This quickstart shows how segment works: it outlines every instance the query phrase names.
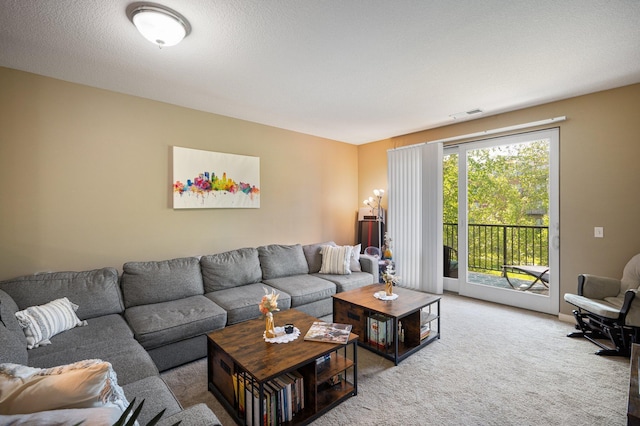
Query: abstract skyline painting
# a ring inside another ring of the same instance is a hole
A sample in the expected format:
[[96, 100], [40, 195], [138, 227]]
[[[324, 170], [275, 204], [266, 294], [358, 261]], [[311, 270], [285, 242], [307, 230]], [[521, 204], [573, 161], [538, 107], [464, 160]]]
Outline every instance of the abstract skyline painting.
[[200, 150], [173, 146], [173, 209], [215, 208], [260, 208], [260, 168], [259, 157], [248, 156]]

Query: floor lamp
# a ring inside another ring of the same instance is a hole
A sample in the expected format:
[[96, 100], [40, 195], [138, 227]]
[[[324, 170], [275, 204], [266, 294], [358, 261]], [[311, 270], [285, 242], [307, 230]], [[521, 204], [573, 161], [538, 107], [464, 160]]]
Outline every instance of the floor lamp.
[[364, 200], [364, 204], [368, 206], [373, 210], [375, 209], [377, 221], [378, 231], [378, 248], [380, 251], [382, 258], [382, 247], [381, 224], [382, 218], [381, 201], [384, 193], [384, 189], [375, 189], [373, 192], [375, 197], [370, 197]]

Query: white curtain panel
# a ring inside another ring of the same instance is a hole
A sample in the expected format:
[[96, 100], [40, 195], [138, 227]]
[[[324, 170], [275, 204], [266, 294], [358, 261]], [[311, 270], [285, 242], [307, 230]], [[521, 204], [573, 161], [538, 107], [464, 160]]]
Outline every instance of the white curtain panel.
[[437, 294], [443, 294], [442, 195], [442, 143], [430, 143], [398, 148], [388, 151], [388, 198], [387, 229], [393, 245], [393, 256], [397, 273], [401, 277], [400, 286]]

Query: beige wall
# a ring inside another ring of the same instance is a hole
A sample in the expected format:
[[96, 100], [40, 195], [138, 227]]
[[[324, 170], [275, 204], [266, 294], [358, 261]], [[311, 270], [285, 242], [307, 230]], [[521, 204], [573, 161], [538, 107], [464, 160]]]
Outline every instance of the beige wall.
[[[571, 307], [562, 300], [563, 293], [576, 291], [578, 274], [583, 273], [620, 277], [622, 269], [630, 257], [640, 252], [640, 84], [605, 91], [530, 108], [412, 134], [361, 146], [358, 153], [359, 161], [358, 179], [359, 183], [359, 200], [368, 197], [374, 187], [386, 188], [386, 151], [391, 148], [560, 116], [567, 116], [567, 121], [560, 123], [560, 210], [561, 230], [560, 257], [561, 313], [571, 314]], [[593, 237], [593, 226], [604, 226], [604, 239], [598, 239]]]
[[[80, 270], [105, 266], [120, 268], [125, 261], [165, 259], [182, 256], [215, 253], [240, 247], [274, 243], [310, 243], [332, 239], [342, 244], [355, 242], [355, 211], [374, 188], [386, 188], [386, 149], [562, 115], [569, 117], [560, 127], [561, 294], [575, 291], [577, 274], [584, 272], [619, 277], [626, 261], [640, 250], [640, 200], [638, 196], [640, 145], [640, 84], [598, 93], [363, 145], [358, 147], [293, 132], [52, 79], [0, 67], [0, 279], [41, 271]], [[171, 205], [171, 149], [172, 145], [261, 157], [261, 209], [172, 210]], [[593, 226], [605, 227], [605, 239], [593, 239]], [[561, 312], [570, 314], [570, 307], [561, 301]]]
[[[355, 242], [355, 211], [357, 207], [357, 147], [347, 144], [43, 77], [0, 67], [0, 280], [41, 271], [81, 270], [109, 266], [120, 268], [125, 261], [159, 260], [182, 256], [208, 254], [243, 247], [274, 243], [312, 243], [332, 239], [342, 244]], [[260, 157], [261, 177], [261, 209], [223, 209], [173, 210], [171, 206], [171, 149], [174, 145], [199, 149]]]

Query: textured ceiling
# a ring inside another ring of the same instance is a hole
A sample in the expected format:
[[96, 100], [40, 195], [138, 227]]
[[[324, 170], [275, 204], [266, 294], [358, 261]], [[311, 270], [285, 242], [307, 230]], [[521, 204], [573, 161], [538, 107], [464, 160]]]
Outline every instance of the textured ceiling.
[[466, 0], [304, 0], [163, 0], [159, 2], [183, 14], [192, 25], [192, 33], [178, 46], [160, 49], [143, 39], [124, 13], [131, 0], [0, 0], [0, 65], [65, 80], [355, 144], [363, 143], [453, 123], [450, 115], [478, 108], [484, 111], [475, 118], [640, 82], [640, 0]]

